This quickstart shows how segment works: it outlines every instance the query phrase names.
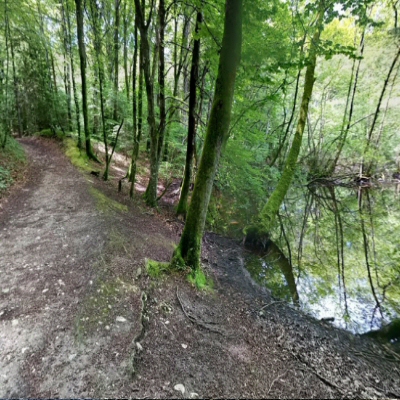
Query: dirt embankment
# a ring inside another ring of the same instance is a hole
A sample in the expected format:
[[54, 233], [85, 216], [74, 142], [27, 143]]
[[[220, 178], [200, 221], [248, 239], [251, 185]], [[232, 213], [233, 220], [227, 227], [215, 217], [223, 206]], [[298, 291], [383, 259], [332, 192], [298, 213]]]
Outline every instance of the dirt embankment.
[[125, 193], [118, 195], [114, 183], [105, 183], [89, 174], [82, 174], [73, 168], [54, 142], [27, 138], [23, 142], [31, 162], [29, 178], [25, 186], [14, 192], [2, 209], [0, 220], [0, 397], [156, 397], [295, 397], [366, 397], [400, 397], [400, 374], [398, 357], [368, 338], [355, 337], [314, 320], [285, 304], [274, 300], [268, 293], [254, 285], [243, 267], [243, 249], [232, 241], [210, 234], [205, 237], [203, 261], [216, 286], [213, 291], [199, 292], [192, 288], [182, 276], [169, 276], [155, 281], [149, 278], [144, 267], [146, 258], [168, 261], [183, 225], [170, 215], [154, 213], [138, 201], [130, 204]]

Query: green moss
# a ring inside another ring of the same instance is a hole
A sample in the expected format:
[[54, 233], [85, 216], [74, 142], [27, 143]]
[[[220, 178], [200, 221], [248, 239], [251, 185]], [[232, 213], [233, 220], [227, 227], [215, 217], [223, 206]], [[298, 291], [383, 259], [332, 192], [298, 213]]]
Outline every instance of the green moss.
[[182, 256], [181, 251], [181, 247], [180, 245], [175, 248], [171, 262], [171, 265], [172, 269], [179, 271], [184, 271], [188, 269], [188, 267], [185, 262], [185, 261]]
[[171, 271], [171, 267], [170, 263], [160, 262], [148, 259], [145, 266], [146, 270], [150, 277], [155, 278], [159, 278], [164, 274], [168, 273]]
[[73, 165], [85, 171], [90, 172], [93, 170], [89, 158], [86, 154], [84, 150], [80, 150], [77, 146], [75, 140], [69, 138], [64, 140], [63, 145], [64, 143], [65, 153], [70, 160]]
[[124, 212], [128, 212], [128, 207], [112, 199], [111, 199], [98, 190], [92, 187], [91, 186], [90, 191], [92, 195], [96, 200], [98, 210], [102, 212], [109, 212], [113, 210]]
[[123, 298], [132, 294], [138, 294], [140, 291], [138, 287], [127, 283], [118, 278], [113, 280], [100, 281], [94, 284], [86, 297], [81, 304], [79, 312], [75, 319], [75, 334], [78, 340], [82, 341], [87, 336], [98, 329], [104, 329], [114, 323], [114, 315], [113, 310]]
[[207, 277], [202, 269], [195, 269], [197, 270], [191, 272], [187, 277], [188, 281], [198, 288], [196, 289], [203, 290], [208, 290], [213, 289], [214, 285], [214, 284], [213, 280], [209, 277]]

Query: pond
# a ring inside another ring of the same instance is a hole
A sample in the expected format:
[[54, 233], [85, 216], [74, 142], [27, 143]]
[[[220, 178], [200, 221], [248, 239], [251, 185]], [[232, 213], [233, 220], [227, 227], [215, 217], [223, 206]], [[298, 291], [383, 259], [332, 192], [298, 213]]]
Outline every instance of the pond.
[[277, 227], [271, 236], [272, 240], [268, 243], [266, 252], [259, 256], [251, 256], [247, 261], [247, 267], [255, 280], [270, 289], [273, 295], [298, 305], [305, 311], [318, 319], [327, 319], [335, 326], [359, 334], [380, 328], [400, 316], [400, 206], [399, 185], [386, 185], [370, 187], [360, 187], [320, 186], [316, 185], [311, 187], [292, 188], [280, 210]]

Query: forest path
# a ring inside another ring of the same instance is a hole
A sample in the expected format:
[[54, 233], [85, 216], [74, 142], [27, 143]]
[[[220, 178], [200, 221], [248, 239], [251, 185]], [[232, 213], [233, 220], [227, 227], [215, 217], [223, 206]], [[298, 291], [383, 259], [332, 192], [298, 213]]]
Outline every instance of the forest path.
[[280, 301], [275, 300], [252, 282], [243, 266], [244, 250], [237, 243], [213, 234], [205, 235], [203, 257], [205, 270], [214, 280], [214, 290], [198, 291], [188, 284], [184, 275], [174, 274], [152, 280], [145, 271], [146, 258], [168, 262], [183, 225], [164, 209], [161, 214], [145, 208], [141, 201], [129, 202], [125, 187], [122, 194], [117, 194], [115, 181], [108, 183], [73, 168], [55, 141], [25, 138], [22, 142], [29, 156], [30, 166], [27, 182], [4, 201], [0, 217], [0, 397], [83, 398], [198, 398], [277, 398], [400, 397], [400, 369], [398, 360], [368, 338], [359, 338], [313, 319]]
[[[39, 376], [47, 367], [50, 373], [56, 363], [67, 361], [73, 354], [72, 347], [65, 356], [65, 360], [43, 360], [40, 371], [37, 357], [39, 353], [48, 348], [68, 345], [68, 340], [61, 339], [62, 334], [70, 329], [71, 315], [81, 299], [83, 287], [87, 287], [89, 279], [87, 266], [104, 245], [103, 221], [96, 210], [93, 199], [88, 193], [86, 180], [75, 169], [62, 154], [54, 142], [34, 139], [24, 139], [22, 143], [27, 151], [30, 167], [28, 183], [10, 198], [0, 217], [0, 391], [0, 397], [24, 397], [32, 394], [32, 381], [44, 378]], [[74, 386], [80, 383], [72, 380], [64, 382], [64, 388], [57, 388], [53, 381], [45, 385], [49, 390], [53, 387], [55, 392], [40, 390], [51, 395], [74, 394]]]

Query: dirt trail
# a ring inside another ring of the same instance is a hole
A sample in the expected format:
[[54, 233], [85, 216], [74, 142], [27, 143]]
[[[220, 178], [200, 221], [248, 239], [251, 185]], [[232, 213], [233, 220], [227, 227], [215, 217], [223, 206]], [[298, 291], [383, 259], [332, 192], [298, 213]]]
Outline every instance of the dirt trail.
[[163, 398], [168, 397], [235, 397], [278, 398], [397, 397], [400, 392], [399, 361], [381, 346], [366, 338], [358, 338], [323, 324], [272, 298], [268, 293], [254, 285], [243, 267], [243, 249], [231, 241], [214, 235], [206, 235], [203, 258], [207, 271], [214, 278], [215, 286], [213, 292], [199, 292], [193, 289], [182, 276], [175, 275], [156, 280], [150, 279], [144, 271], [145, 258], [168, 261], [183, 225], [171, 217], [146, 210], [140, 203], [130, 204], [125, 194], [117, 195], [114, 185], [75, 171], [55, 142], [26, 138], [23, 142], [31, 161], [28, 183], [13, 193], [0, 214], [0, 397], [50, 397], [54, 398], [107, 397]]
[[[26, 380], [27, 375], [36, 376], [35, 365], [32, 361], [39, 352], [49, 348], [65, 345], [72, 338], [61, 338], [70, 328], [69, 314], [77, 305], [80, 298], [79, 294], [89, 283], [87, 266], [95, 255], [101, 251], [104, 243], [102, 220], [95, 208], [93, 200], [88, 194], [86, 181], [55, 148], [55, 143], [26, 139], [23, 143], [28, 153], [31, 163], [30, 179], [28, 184], [12, 196], [4, 210], [0, 222], [0, 318], [1, 322], [0, 333], [0, 397], [14, 397], [27, 396], [31, 394], [30, 382]], [[60, 388], [60, 393], [73, 395], [75, 382], [71, 380], [64, 383], [65, 388]], [[57, 388], [51, 382], [48, 389]], [[74, 353], [71, 347], [69, 356]], [[49, 366], [54, 362], [49, 360]]]

